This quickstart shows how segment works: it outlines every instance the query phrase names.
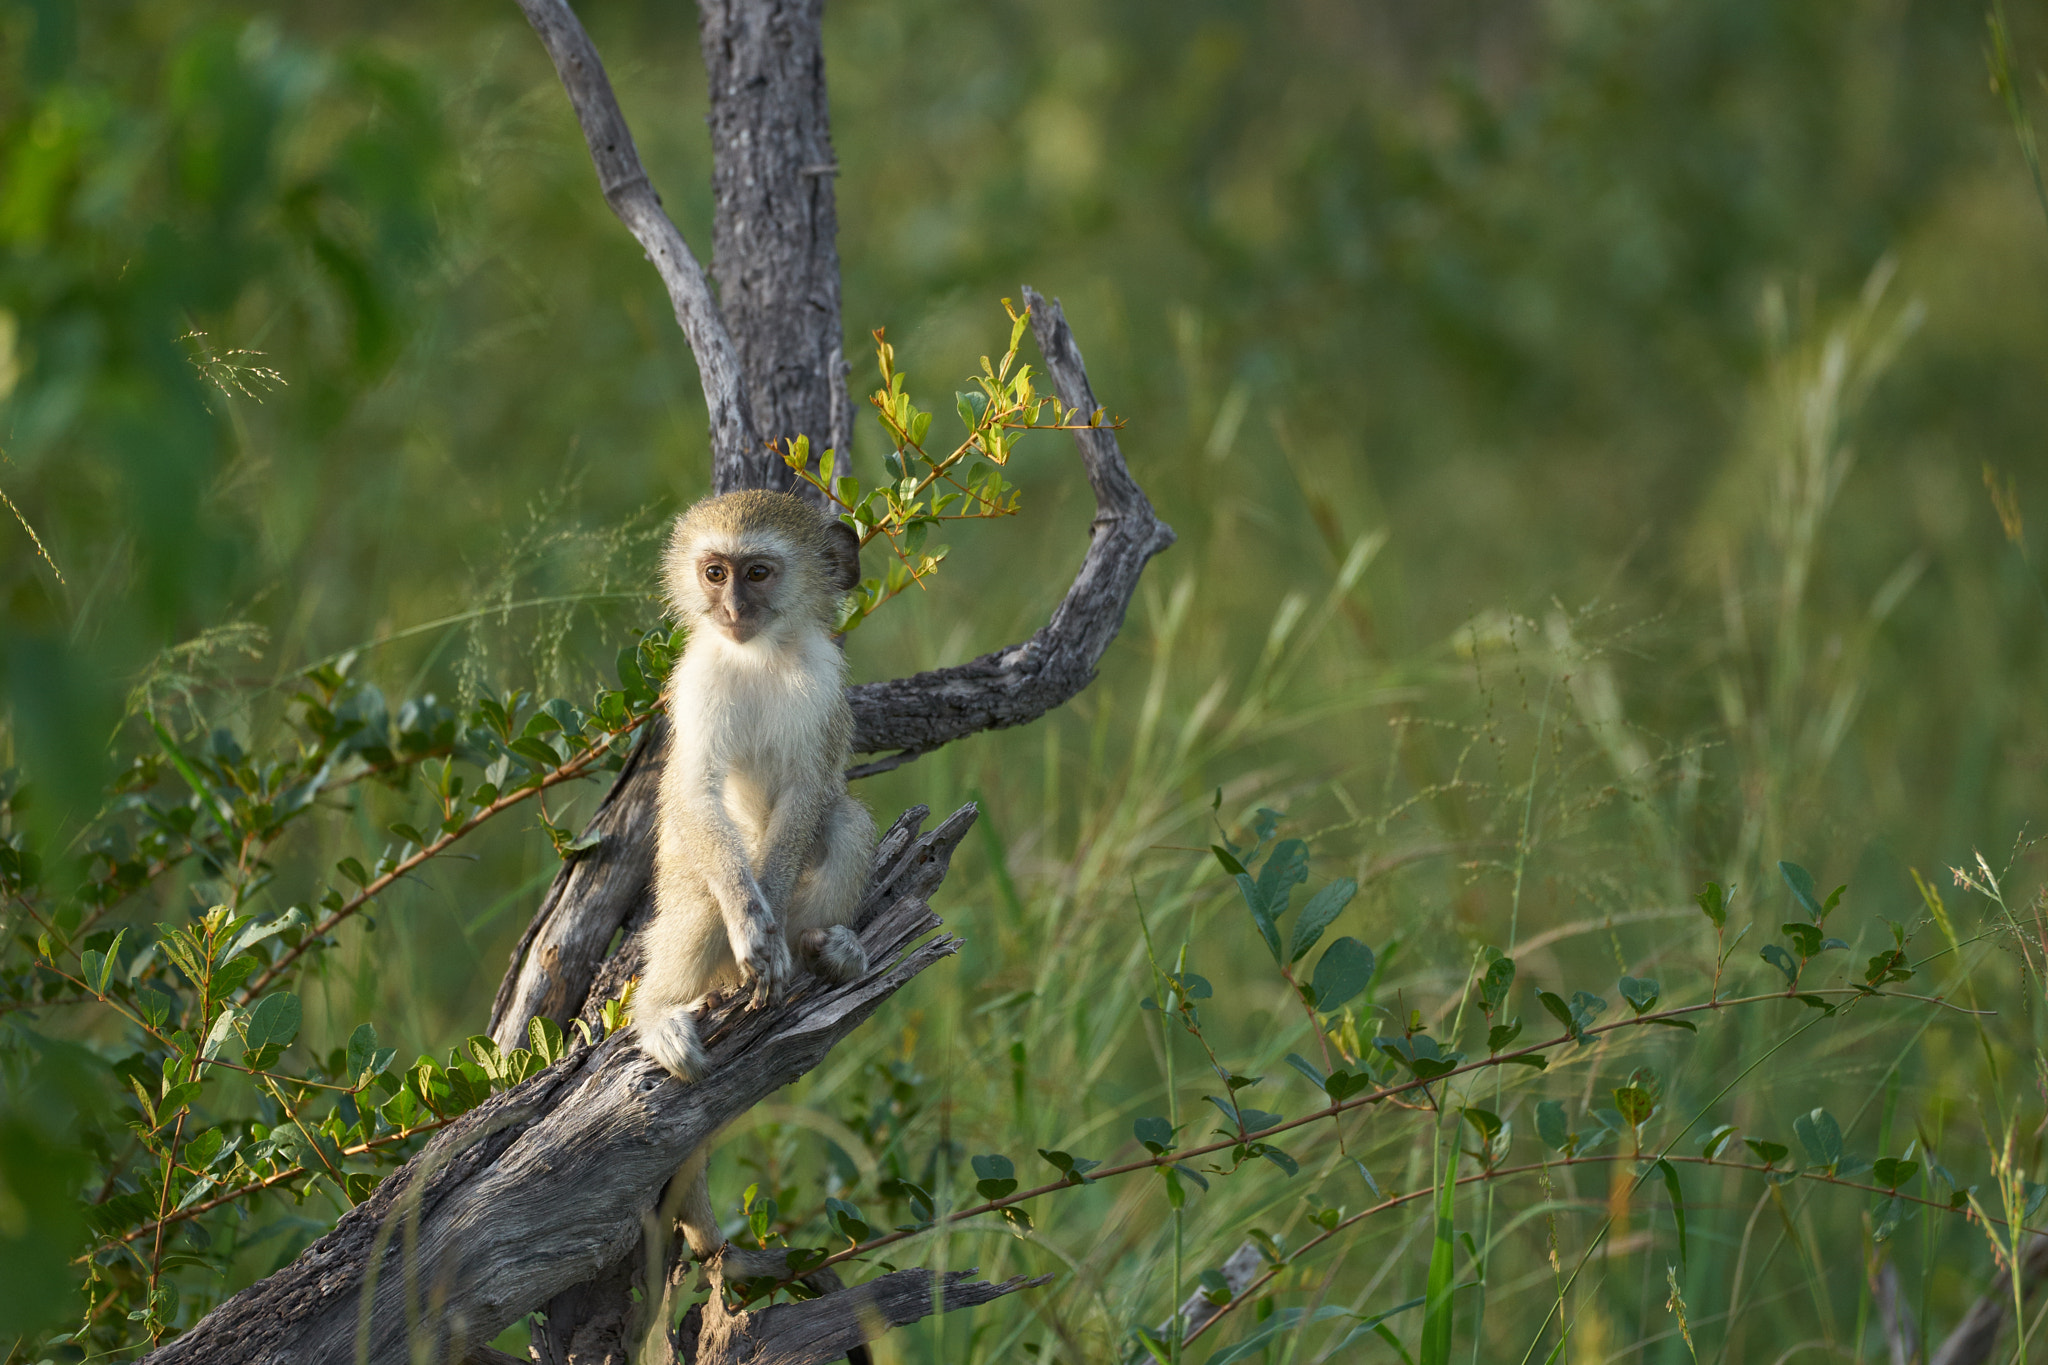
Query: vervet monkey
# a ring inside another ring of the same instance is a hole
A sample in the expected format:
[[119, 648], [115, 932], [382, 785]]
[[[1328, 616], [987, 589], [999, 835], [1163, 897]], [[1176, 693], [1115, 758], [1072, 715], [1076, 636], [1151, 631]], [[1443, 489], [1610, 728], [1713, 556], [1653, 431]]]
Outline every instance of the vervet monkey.
[[[747, 490], [699, 501], [676, 521], [665, 555], [664, 578], [670, 611], [690, 634], [665, 688], [671, 735], [658, 793], [653, 918], [646, 935], [646, 966], [634, 996], [633, 1013], [642, 1049], [684, 1082], [700, 1077], [707, 1064], [694, 1009], [705, 996], [735, 985], [751, 986], [755, 1004], [781, 997], [798, 962], [832, 983], [865, 974], [869, 962], [849, 923], [869, 874], [875, 839], [871, 817], [848, 792], [844, 776], [854, 725], [844, 694], [844, 657], [832, 634], [843, 597], [859, 581], [858, 539], [850, 528], [790, 494]], [[685, 1191], [679, 1219], [694, 1258], [704, 1262], [724, 1244], [704, 1180], [708, 1146], [691, 1155], [677, 1178]], [[748, 1275], [786, 1273], [784, 1254], [728, 1251], [728, 1271]]]

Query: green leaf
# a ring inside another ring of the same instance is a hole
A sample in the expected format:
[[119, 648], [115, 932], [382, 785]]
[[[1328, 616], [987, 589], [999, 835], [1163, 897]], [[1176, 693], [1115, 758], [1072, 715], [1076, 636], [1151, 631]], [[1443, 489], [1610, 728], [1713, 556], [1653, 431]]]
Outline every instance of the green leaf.
[[1578, 1034], [1578, 1028], [1570, 1008], [1560, 996], [1552, 992], [1538, 990], [1538, 999], [1545, 1009], [1575, 1038]]
[[345, 1062], [347, 1080], [351, 1085], [359, 1083], [374, 1061], [378, 1051], [376, 1030], [373, 1023], [365, 1022], [354, 1030], [348, 1042]]
[[1766, 1140], [1752, 1139], [1744, 1139], [1745, 1145], [1761, 1160], [1767, 1165], [1774, 1165], [1788, 1155], [1790, 1150], [1787, 1145]]
[[828, 1226], [852, 1243], [864, 1242], [871, 1232], [870, 1226], [862, 1217], [857, 1207], [850, 1203], [836, 1198], [827, 1198], [826, 1203], [826, 1219]]
[[1488, 1048], [1490, 1053], [1496, 1053], [1513, 1042], [1522, 1031], [1521, 1021], [1519, 1017], [1491, 1026], [1488, 1031]]
[[1789, 922], [1781, 925], [1781, 930], [1787, 939], [1793, 944], [1794, 950], [1801, 958], [1811, 958], [1820, 954], [1823, 936], [1819, 928], [1813, 925], [1799, 922]]
[[1713, 1129], [1700, 1141], [1700, 1148], [1704, 1156], [1709, 1160], [1717, 1159], [1726, 1150], [1739, 1130], [1735, 1124], [1720, 1124]]
[[1887, 1157], [1876, 1160], [1873, 1164], [1872, 1172], [1877, 1183], [1893, 1189], [1910, 1180], [1919, 1171], [1919, 1162]]
[[1039, 1155], [1056, 1169], [1072, 1184], [1089, 1183], [1087, 1172], [1099, 1166], [1099, 1161], [1077, 1157], [1060, 1150], [1038, 1149]]
[[1766, 944], [1760, 951], [1759, 956], [1779, 971], [1787, 980], [1788, 988], [1796, 983], [1799, 973], [1799, 963], [1782, 946], [1775, 944]]
[[971, 1164], [978, 1178], [976, 1188], [986, 1200], [1000, 1199], [1017, 1189], [1014, 1166], [1010, 1159], [999, 1154], [973, 1156]]
[[1778, 867], [1794, 898], [1814, 923], [1818, 924], [1825, 914], [1817, 894], [1812, 876], [1803, 866], [1786, 861], [1779, 861]]
[[1133, 1130], [1135, 1138], [1155, 1155], [1162, 1155], [1174, 1148], [1175, 1129], [1166, 1119], [1155, 1116], [1145, 1116], [1134, 1121]]
[[561, 755], [544, 739], [527, 737], [512, 740], [507, 747], [512, 753], [525, 760], [541, 771], [552, 770], [564, 761]]
[[1417, 1365], [1448, 1365], [1451, 1352], [1455, 1257], [1454, 1211], [1459, 1147], [1451, 1142], [1439, 1176], [1432, 1246], [1425, 1287], [1424, 1319]]
[[1538, 1135], [1545, 1145], [1558, 1152], [1569, 1152], [1573, 1145], [1573, 1137], [1566, 1119], [1563, 1104], [1555, 1099], [1547, 1099], [1539, 1102], [1536, 1108], [1536, 1123]]
[[1644, 1087], [1633, 1084], [1615, 1088], [1613, 1092], [1617, 1109], [1625, 1123], [1631, 1128], [1639, 1128], [1652, 1117], [1657, 1106], [1656, 1098]]
[[1268, 914], [1276, 921], [1289, 909], [1293, 887], [1307, 880], [1309, 855], [1307, 844], [1301, 839], [1288, 839], [1274, 846], [1262, 866], [1257, 879], [1259, 897]]
[[1718, 931], [1726, 926], [1729, 890], [1710, 880], [1693, 898]]
[[104, 951], [88, 950], [82, 956], [84, 975], [87, 984], [96, 996], [104, 996], [116, 964], [119, 946], [127, 931], [123, 927]]
[[1499, 955], [1490, 962], [1481, 980], [1479, 988], [1485, 1011], [1489, 1016], [1497, 1012], [1506, 1004], [1516, 973], [1516, 967], [1512, 958]]
[[1826, 1109], [1818, 1107], [1795, 1119], [1793, 1125], [1795, 1134], [1807, 1152], [1813, 1165], [1834, 1169], [1840, 1162], [1843, 1154], [1843, 1139], [1839, 1124]]
[[1326, 1014], [1353, 998], [1368, 984], [1374, 972], [1375, 960], [1371, 949], [1356, 939], [1346, 936], [1335, 941], [1318, 961], [1313, 978], [1316, 1011]]
[[1325, 1091], [1333, 1102], [1340, 1103], [1375, 1086], [1375, 1082], [1372, 1076], [1362, 1071], [1355, 1073], [1341, 1069], [1332, 1072], [1324, 1085]]
[[1256, 1133], [1275, 1126], [1284, 1120], [1282, 1115], [1255, 1108], [1238, 1106], [1233, 1101], [1215, 1096], [1204, 1096], [1206, 1100], [1217, 1107], [1236, 1130], [1246, 1133]]
[[1322, 1071], [1297, 1053], [1290, 1052], [1285, 1059], [1286, 1063], [1308, 1079], [1319, 1089], [1326, 1088], [1327, 1078]]
[[1661, 988], [1660, 983], [1653, 979], [1640, 979], [1624, 975], [1618, 983], [1620, 992], [1638, 1017], [1654, 1008], [1660, 998]]
[[359, 860], [352, 856], [341, 858], [334, 866], [359, 887], [366, 887], [372, 878]]
[[1325, 931], [1356, 895], [1358, 884], [1352, 878], [1343, 878], [1326, 886], [1312, 896], [1304, 907], [1293, 934], [1290, 946], [1290, 961], [1299, 961], [1314, 945]]
[[639, 666], [637, 646], [629, 646], [618, 651], [616, 658], [616, 669], [624, 692], [644, 694], [651, 691]]
[[1907, 1205], [1901, 1197], [1894, 1193], [1885, 1200], [1881, 1207], [1881, 1212], [1872, 1229], [1872, 1239], [1874, 1243], [1884, 1243], [1895, 1233], [1907, 1211]]
[[252, 1053], [273, 1046], [282, 1049], [295, 1039], [301, 1023], [301, 1005], [297, 996], [289, 992], [277, 992], [263, 997], [249, 1013], [244, 1034], [245, 1045]]
[[1298, 1174], [1298, 1164], [1292, 1156], [1273, 1144], [1262, 1142], [1250, 1144], [1247, 1154], [1267, 1160], [1281, 1169], [1290, 1177]]
[[1676, 1169], [1670, 1161], [1660, 1158], [1657, 1165], [1663, 1177], [1672, 1205], [1682, 1265], [1687, 1261], [1686, 1213], [1682, 1190]]

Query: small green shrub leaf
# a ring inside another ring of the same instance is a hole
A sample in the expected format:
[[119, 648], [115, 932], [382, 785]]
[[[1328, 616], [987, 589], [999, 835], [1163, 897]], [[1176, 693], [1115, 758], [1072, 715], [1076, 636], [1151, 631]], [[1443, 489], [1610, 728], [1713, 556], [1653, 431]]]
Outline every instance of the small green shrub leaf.
[[1318, 961], [1313, 978], [1316, 1010], [1320, 1013], [1330, 1012], [1359, 994], [1371, 980], [1375, 967], [1374, 955], [1371, 949], [1358, 940], [1347, 936], [1334, 941]]

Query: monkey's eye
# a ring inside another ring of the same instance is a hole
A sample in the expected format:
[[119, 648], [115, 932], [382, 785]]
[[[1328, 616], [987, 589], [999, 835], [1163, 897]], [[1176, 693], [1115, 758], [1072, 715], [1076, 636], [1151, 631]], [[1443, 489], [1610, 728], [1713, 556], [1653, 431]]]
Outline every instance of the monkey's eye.
[[746, 576], [749, 581], [757, 583], [762, 582], [769, 578], [773, 571], [769, 565], [757, 563], [747, 567]]
[[728, 570], [721, 564], [714, 563], [706, 566], [703, 571], [705, 579], [709, 582], [716, 584], [724, 583], [728, 576]]

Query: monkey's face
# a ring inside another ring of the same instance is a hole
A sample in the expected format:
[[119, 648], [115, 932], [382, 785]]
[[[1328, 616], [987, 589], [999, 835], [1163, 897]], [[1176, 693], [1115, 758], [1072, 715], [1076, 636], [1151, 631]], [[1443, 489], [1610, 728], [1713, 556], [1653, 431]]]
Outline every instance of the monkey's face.
[[765, 553], [731, 555], [709, 551], [699, 558], [698, 579], [705, 603], [705, 616], [736, 643], [748, 643], [778, 616], [777, 600], [784, 588], [785, 567], [780, 556]]

